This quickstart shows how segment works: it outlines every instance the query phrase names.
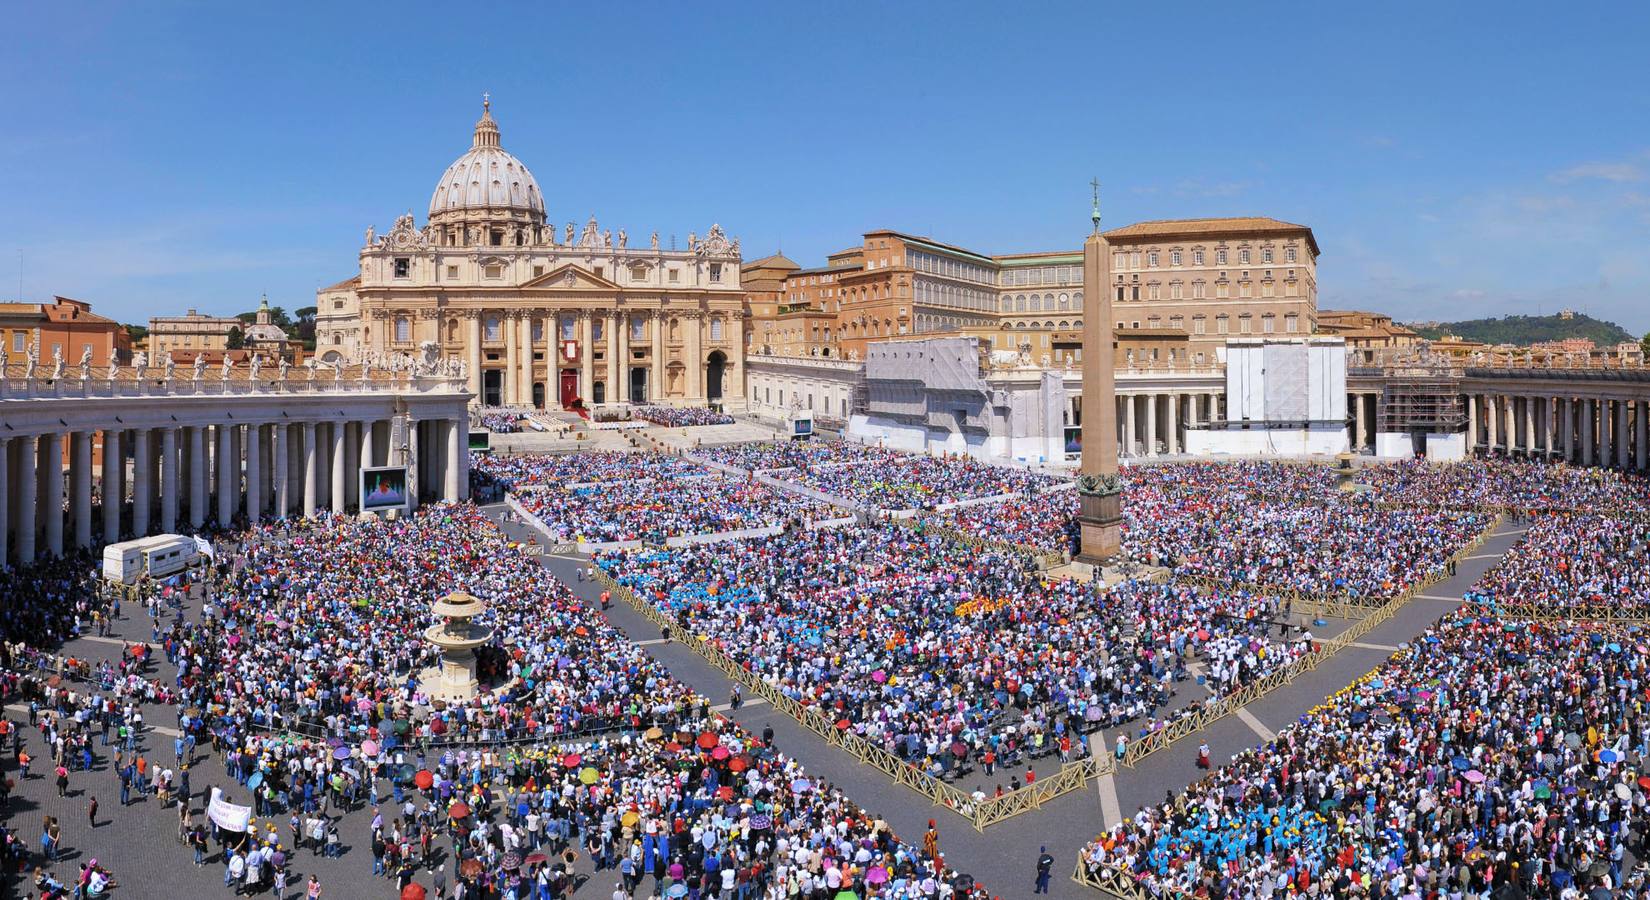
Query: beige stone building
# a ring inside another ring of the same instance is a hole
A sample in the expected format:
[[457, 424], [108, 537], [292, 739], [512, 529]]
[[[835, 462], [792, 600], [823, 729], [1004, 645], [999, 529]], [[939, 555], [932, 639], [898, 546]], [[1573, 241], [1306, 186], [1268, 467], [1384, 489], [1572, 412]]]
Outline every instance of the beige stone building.
[[743, 402], [744, 307], [739, 243], [714, 224], [704, 235], [689, 234], [685, 250], [663, 248], [658, 233], [633, 241], [625, 229], [602, 228], [592, 215], [579, 230], [570, 221], [560, 233], [547, 217], [545, 200], [533, 175], [521, 161], [501, 148], [499, 128], [486, 103], [468, 151], [449, 166], [437, 183], [421, 228], [408, 213], [383, 236], [368, 228], [357, 275], [317, 291], [317, 357], [322, 361], [365, 359], [388, 365], [432, 341], [449, 366], [463, 370], [478, 404], [520, 407], [588, 408], [659, 402], [684, 405]]
[[230, 331], [244, 325], [238, 318], [202, 314], [191, 308], [184, 315], [152, 317], [148, 325], [147, 351], [157, 360], [163, 360], [169, 352], [178, 357], [188, 354], [191, 359], [195, 353], [202, 351], [219, 351], [227, 349]]

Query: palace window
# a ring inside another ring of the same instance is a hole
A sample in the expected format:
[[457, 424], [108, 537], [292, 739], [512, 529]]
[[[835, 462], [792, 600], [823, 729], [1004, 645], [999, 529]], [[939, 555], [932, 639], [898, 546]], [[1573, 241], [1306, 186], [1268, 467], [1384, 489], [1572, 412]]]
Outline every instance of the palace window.
[[719, 263], [710, 263], [710, 280], [714, 283], [720, 283], [722, 280], [723, 264]]
[[1224, 314], [1216, 316], [1216, 333], [1223, 335], [1228, 334], [1230, 330], [1229, 323], [1229, 317]]
[[1275, 332], [1275, 316], [1272, 314], [1265, 314], [1261, 316], [1262, 333], [1270, 334]]
[[1206, 333], [1206, 317], [1200, 315], [1193, 317], [1192, 324], [1192, 333], [1198, 335], [1202, 335]]
[[1154, 250], [1149, 252], [1148, 257], [1148, 266], [1154, 268], [1159, 266], [1159, 252]]
[[[710, 319], [710, 339], [714, 341], [719, 341], [724, 339], [724, 325], [723, 320], [719, 317]], [[816, 330], [815, 338], [817, 341], [817, 327]]]
[[1285, 323], [1285, 331], [1288, 333], [1298, 333], [1299, 317], [1296, 315], [1286, 315], [1284, 319]]
[[496, 263], [489, 263], [484, 268], [484, 277], [488, 279], [498, 279], [503, 277], [503, 268], [502, 264]]
[[633, 281], [645, 281], [648, 276], [648, 271], [646, 266], [640, 265], [631, 266], [630, 272], [630, 276]]
[[1204, 252], [1201, 248], [1193, 250], [1193, 264], [1196, 266], [1202, 266], [1204, 263]]
[[1286, 247], [1285, 256], [1286, 262], [1291, 263], [1297, 262], [1297, 251], [1294, 246]]
[[1262, 248], [1262, 262], [1268, 264], [1272, 263], [1274, 260], [1274, 251], [1272, 247], [1268, 246]]
[[1228, 261], [1228, 254], [1226, 249], [1217, 249], [1216, 254], [1216, 264], [1220, 266], [1226, 265]]
[[1248, 265], [1251, 261], [1251, 254], [1249, 249], [1245, 248], [1240, 250], [1239, 255], [1239, 260], [1241, 265]]
[[393, 276], [396, 278], [406, 278], [410, 276], [410, 257], [396, 257], [393, 261]]
[[605, 321], [600, 318], [594, 318], [591, 324], [591, 336], [592, 342], [599, 342], [603, 340], [605, 336]]
[[406, 317], [397, 317], [394, 322], [394, 340], [397, 342], [409, 342], [411, 339], [411, 326], [410, 319]]
[[1182, 254], [1180, 250], [1172, 250], [1170, 255], [1171, 265], [1177, 267], [1182, 265]]

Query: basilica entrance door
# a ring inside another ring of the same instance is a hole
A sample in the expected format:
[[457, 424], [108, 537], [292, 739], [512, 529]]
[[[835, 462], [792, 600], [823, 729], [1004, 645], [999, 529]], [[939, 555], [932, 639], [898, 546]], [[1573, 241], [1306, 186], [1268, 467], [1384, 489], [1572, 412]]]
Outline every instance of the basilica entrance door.
[[562, 369], [560, 376], [560, 401], [563, 409], [572, 408], [579, 397], [578, 390], [578, 374], [576, 369]]

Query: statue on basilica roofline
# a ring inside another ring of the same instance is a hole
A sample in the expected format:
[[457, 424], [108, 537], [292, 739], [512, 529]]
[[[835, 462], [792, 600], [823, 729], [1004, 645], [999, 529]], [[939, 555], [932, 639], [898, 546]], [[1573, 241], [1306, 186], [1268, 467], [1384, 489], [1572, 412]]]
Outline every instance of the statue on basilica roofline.
[[145, 376], [146, 370], [149, 362], [147, 353], [143, 351], [138, 351], [134, 356], [133, 363], [137, 380], [141, 381]]
[[62, 353], [61, 346], [59, 345], [54, 347], [53, 360], [53, 367], [51, 379], [57, 381], [63, 379], [64, 369], [64, 359]]
[[369, 248], [373, 246], [375, 238], [375, 230], [373, 226], [369, 225], [366, 229], [365, 234], [365, 246]]
[[621, 228], [618, 233], [618, 247], [621, 249], [626, 249], [628, 242], [628, 236], [625, 229]]
[[90, 345], [86, 345], [79, 361], [80, 377], [81, 381], [89, 380], [92, 361], [92, 351]]
[[231, 375], [233, 364], [231, 357], [227, 351], [222, 359], [220, 377], [224, 381], [228, 381]]
[[31, 380], [35, 377], [35, 373], [39, 360], [38, 340], [30, 343], [25, 359], [24, 379]]
[[204, 357], [204, 353], [197, 352], [194, 360], [193, 369], [193, 380], [197, 382], [203, 377], [206, 366], [206, 362]]
[[259, 379], [262, 362], [262, 358], [261, 354], [254, 353], [251, 358], [250, 363], [249, 380], [255, 382]]
[[570, 220], [565, 227], [565, 238], [564, 243], [568, 246], [572, 246], [574, 241], [575, 226]]
[[659, 234], [656, 230], [652, 232], [651, 239], [651, 250], [658, 251], [660, 247]]
[[166, 355], [164, 366], [164, 374], [165, 380], [169, 385], [173, 380], [175, 375], [176, 365], [176, 361], [169, 349]]

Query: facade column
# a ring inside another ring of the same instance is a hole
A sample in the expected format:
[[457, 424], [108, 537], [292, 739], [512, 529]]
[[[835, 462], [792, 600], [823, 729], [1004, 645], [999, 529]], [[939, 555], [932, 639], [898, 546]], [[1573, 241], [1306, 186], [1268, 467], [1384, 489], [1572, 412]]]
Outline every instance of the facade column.
[[1120, 394], [1119, 398], [1124, 406], [1124, 455], [1133, 457], [1135, 450], [1135, 396], [1131, 394]]
[[1597, 418], [1598, 426], [1598, 453], [1596, 458], [1588, 463], [1602, 467], [1607, 467], [1611, 464], [1612, 452], [1613, 420], [1614, 416], [1613, 403], [1610, 399], [1599, 399], [1597, 403], [1598, 414]]
[[1615, 410], [1614, 418], [1616, 458], [1614, 462], [1617, 468], [1624, 471], [1628, 469], [1631, 460], [1628, 422], [1629, 414], [1632, 404], [1626, 400], [1614, 400]]
[[501, 405], [510, 406], [517, 404], [517, 388], [519, 381], [519, 344], [517, 328], [519, 320], [515, 314], [507, 311], [501, 313], [501, 325], [503, 341], [505, 348], [505, 367], [500, 380]]
[[103, 540], [105, 544], [118, 542], [121, 534], [121, 524], [124, 501], [124, 462], [121, 430], [107, 429], [103, 433], [103, 450], [101, 480], [101, 488], [103, 520]]
[[622, 327], [623, 318], [618, 313], [609, 313], [606, 318], [605, 351], [605, 389], [604, 402], [610, 404], [624, 400], [620, 374], [623, 369], [624, 363], [619, 347], [619, 333]]
[[1477, 395], [1469, 393], [1467, 397], [1467, 450], [1470, 455], [1477, 447], [1479, 426], [1478, 419], [1478, 408]]
[[707, 321], [702, 313], [695, 311], [685, 315], [684, 354], [686, 384], [684, 390], [687, 398], [698, 403], [706, 400], [704, 377], [704, 362], [702, 348], [702, 329], [708, 327]]
[[[594, 346], [594, 312], [580, 311], [577, 318], [578, 362], [580, 372], [579, 377], [579, 393], [587, 409], [594, 406], [594, 383], [596, 379], [593, 350]], [[550, 357], [559, 360], [559, 356]]]
[[1165, 443], [1167, 454], [1172, 456], [1179, 454], [1178, 429], [1180, 394], [1171, 392], [1167, 395]]
[[133, 433], [132, 533], [139, 538], [149, 533], [153, 505], [154, 481], [152, 475], [152, 450], [153, 432], [149, 429], [137, 429]]
[[302, 424], [302, 468], [304, 481], [302, 503], [303, 514], [305, 518], [313, 518], [317, 508], [318, 471], [316, 423], [308, 422]]
[[1145, 399], [1145, 439], [1144, 454], [1149, 457], [1154, 457], [1158, 456], [1157, 443], [1157, 409], [1159, 398], [1158, 394], [1146, 394]]
[[63, 437], [61, 433], [54, 432], [45, 435], [41, 448], [42, 457], [39, 462], [45, 480], [41, 498], [41, 513], [44, 518], [46, 553], [59, 558], [63, 551], [63, 504], [64, 500]]
[[82, 549], [92, 547], [92, 435], [89, 431], [75, 432], [71, 437], [71, 505], [73, 512], [75, 546]]
[[1581, 402], [1580, 428], [1581, 432], [1581, 464], [1587, 466], [1595, 465], [1594, 446], [1596, 401], [1584, 398]]
[[37, 470], [38, 438], [30, 434], [17, 441], [16, 518], [14, 525], [17, 563], [24, 566], [36, 558], [36, 536], [38, 519], [41, 513], [36, 502], [38, 481]]
[[443, 500], [454, 504], [460, 500], [460, 481], [461, 459], [464, 450], [460, 440], [461, 424], [458, 420], [444, 420], [446, 443], [446, 450], [443, 462], [444, 487]]
[[248, 521], [255, 526], [261, 518], [263, 501], [263, 426], [259, 424], [248, 424], [244, 444], [246, 461], [245, 490], [245, 508]]
[[662, 310], [652, 316], [653, 333], [652, 338], [652, 382], [648, 395], [649, 403], [663, 403], [667, 398], [665, 375], [666, 341], [668, 330], [668, 322]]
[[632, 314], [616, 314], [615, 319], [616, 345], [616, 381], [613, 398], [617, 402], [629, 402], [631, 398], [630, 389], [631, 372], [630, 325]]
[[290, 475], [289, 425], [281, 421], [271, 426], [271, 448], [270, 461], [274, 493], [273, 508], [274, 518], [285, 519], [291, 511]]
[[374, 422], [370, 420], [364, 420], [359, 425], [360, 444], [359, 457], [359, 466], [364, 469], [376, 466], [374, 439]]
[[345, 514], [348, 497], [346, 483], [347, 472], [346, 457], [346, 434], [345, 421], [335, 420], [329, 424], [330, 462], [329, 468], [331, 509], [336, 514]]
[[239, 479], [239, 466], [233, 452], [233, 433], [238, 426], [221, 424], [216, 426], [217, 448], [217, 514], [219, 526], [226, 527], [233, 521], [234, 513], [238, 505]]
[[481, 314], [474, 310], [467, 310], [464, 314], [466, 318], [467, 344], [466, 349], [468, 390], [473, 396], [471, 402], [477, 405], [481, 405], [482, 367], [483, 354], [482, 349]]

